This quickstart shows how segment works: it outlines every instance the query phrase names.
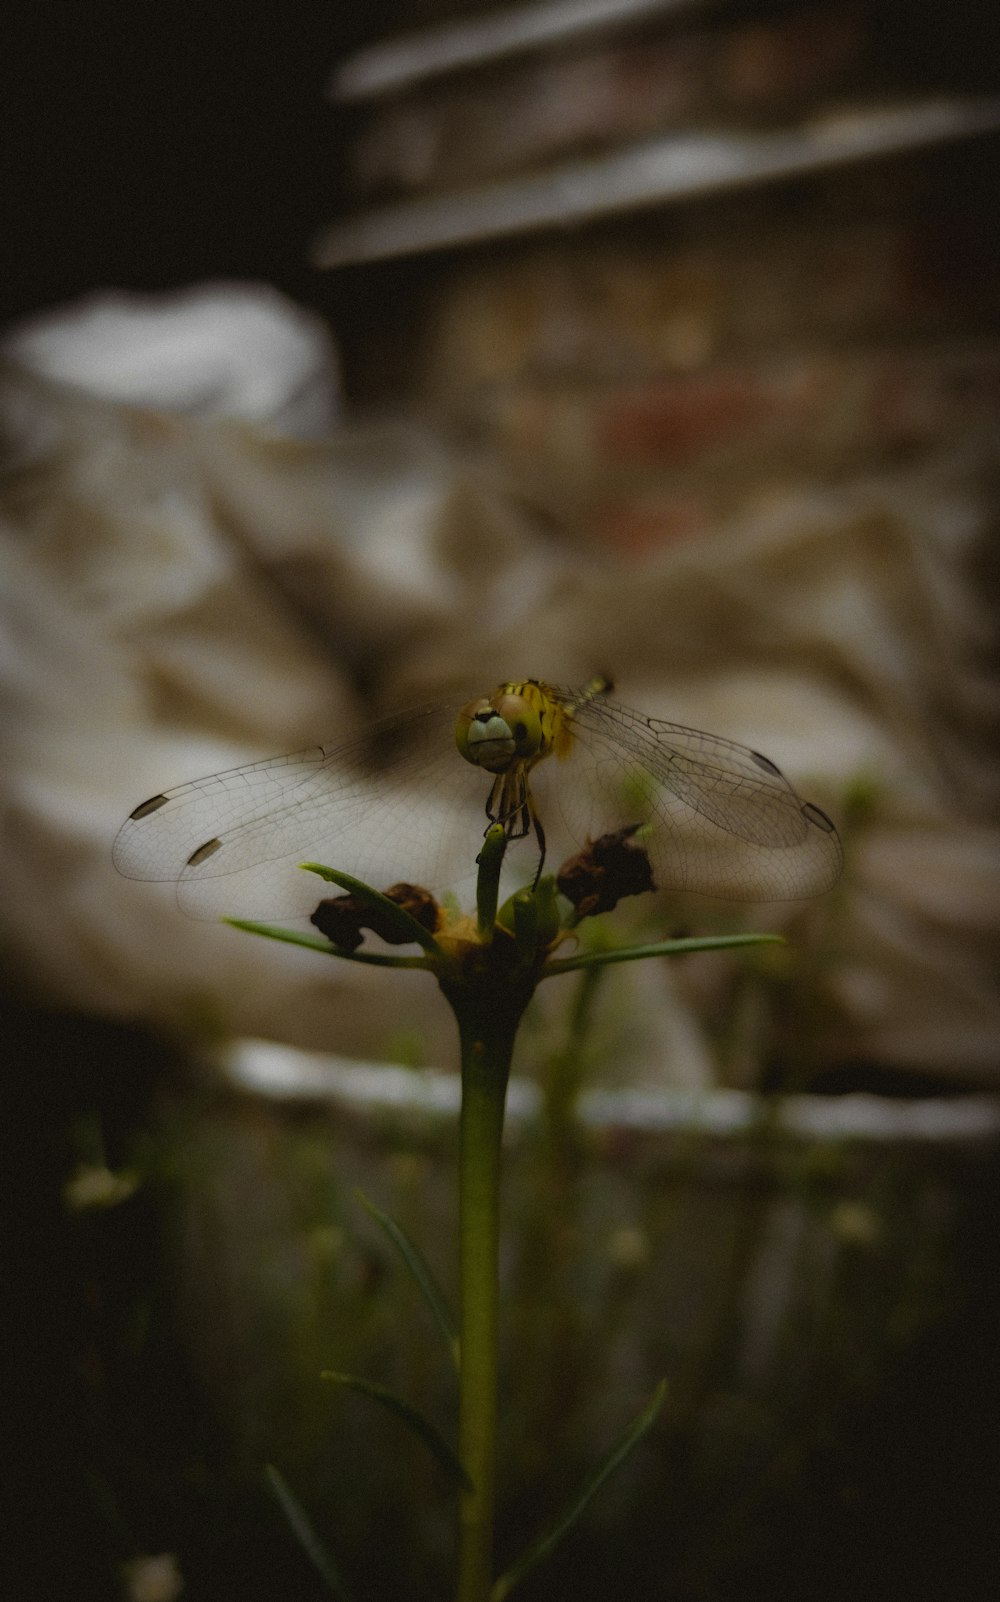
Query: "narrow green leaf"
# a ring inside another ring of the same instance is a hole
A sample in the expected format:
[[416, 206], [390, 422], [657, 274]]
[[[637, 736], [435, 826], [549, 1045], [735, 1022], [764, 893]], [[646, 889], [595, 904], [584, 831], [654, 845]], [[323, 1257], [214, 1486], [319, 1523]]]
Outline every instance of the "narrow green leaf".
[[436, 1324], [446, 1340], [456, 1367], [459, 1361], [459, 1347], [457, 1326], [434, 1274], [422, 1253], [403, 1228], [388, 1214], [374, 1204], [358, 1189], [355, 1194], [360, 1203], [382, 1229], [409, 1271], [424, 1299]]
[[236, 929], [298, 946], [344, 960], [385, 967], [404, 968], [428, 968], [427, 958], [414, 956], [396, 956], [389, 954], [358, 951], [354, 953], [340, 950], [324, 937], [312, 936], [286, 928], [249, 920], [228, 917], [223, 922]]
[[243, 931], [317, 951], [327, 955], [336, 954], [330, 942], [324, 938], [257, 921], [226, 917], [223, 921], [230, 926]]
[[495, 824], [487, 830], [478, 859], [479, 869], [477, 880], [477, 929], [482, 940], [492, 935], [496, 921], [500, 874], [507, 845], [507, 835], [502, 825]]
[[321, 1373], [322, 1379], [354, 1390], [371, 1398], [395, 1414], [423, 1441], [441, 1465], [461, 1489], [468, 1491], [473, 1488], [468, 1475], [455, 1454], [435, 1426], [419, 1411], [386, 1387], [358, 1376], [328, 1370]]
[[353, 1602], [353, 1598], [328, 1551], [317, 1535], [305, 1511], [284, 1478], [273, 1464], [265, 1464], [264, 1471], [266, 1480], [301, 1547], [323, 1579], [332, 1596], [339, 1602]]
[[571, 957], [547, 961], [540, 977], [547, 977], [576, 970], [660, 956], [677, 956], [698, 952], [732, 949], [765, 944], [785, 944], [783, 937], [778, 935], [749, 933], [724, 936], [693, 937], [667, 941], [642, 946], [596, 951], [582, 952]]
[[555, 1524], [529, 1545], [521, 1556], [495, 1583], [490, 1594], [490, 1602], [502, 1602], [522, 1579], [548, 1555], [577, 1522], [598, 1490], [649, 1430], [658, 1415], [666, 1396], [666, 1381], [660, 1381], [649, 1402], [601, 1462], [582, 1488], [576, 1499]]
[[401, 942], [416, 942], [429, 952], [438, 952], [439, 948], [433, 934], [401, 906], [365, 882], [353, 876], [317, 863], [303, 861], [298, 867], [337, 885], [352, 894], [359, 901], [377, 910], [385, 926], [394, 928], [398, 932]]

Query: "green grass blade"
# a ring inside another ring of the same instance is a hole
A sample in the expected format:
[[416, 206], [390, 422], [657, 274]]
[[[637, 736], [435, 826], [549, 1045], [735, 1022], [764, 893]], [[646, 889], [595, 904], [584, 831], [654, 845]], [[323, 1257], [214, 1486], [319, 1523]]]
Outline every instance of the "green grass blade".
[[500, 874], [507, 844], [506, 833], [502, 825], [494, 824], [486, 833], [478, 858], [479, 870], [477, 881], [477, 927], [480, 938], [486, 940], [492, 937], [496, 921]]
[[583, 952], [572, 957], [549, 960], [542, 971], [542, 977], [588, 968], [658, 956], [677, 956], [706, 951], [723, 950], [767, 944], [785, 944], [783, 937], [771, 934], [747, 933], [723, 936], [690, 937], [639, 946]]
[[328, 1551], [317, 1535], [305, 1511], [284, 1478], [273, 1464], [266, 1464], [264, 1470], [265, 1478], [301, 1547], [323, 1579], [331, 1595], [339, 1602], [355, 1602]]
[[282, 926], [276, 926], [256, 921], [236, 918], [225, 918], [223, 922], [236, 929], [298, 946], [340, 959], [376, 966], [402, 968], [428, 968], [428, 960], [424, 957], [411, 956], [407, 957], [360, 951], [350, 952], [337, 948], [325, 937], [307, 935]]
[[434, 1425], [419, 1411], [386, 1387], [358, 1376], [328, 1370], [322, 1372], [322, 1379], [354, 1390], [371, 1398], [401, 1419], [424, 1443], [456, 1484], [463, 1490], [472, 1490], [472, 1485], [468, 1475], [455, 1454]]
[[562, 1538], [573, 1528], [598, 1490], [649, 1430], [657, 1417], [665, 1399], [667, 1381], [661, 1381], [649, 1402], [601, 1462], [587, 1481], [574, 1501], [555, 1524], [529, 1545], [521, 1556], [495, 1583], [490, 1594], [490, 1602], [501, 1602], [528, 1573], [549, 1555]]
[[355, 1194], [360, 1203], [381, 1228], [401, 1258], [418, 1288], [437, 1326], [446, 1340], [457, 1369], [459, 1359], [459, 1346], [457, 1325], [432, 1270], [420, 1250], [400, 1225], [388, 1214], [371, 1202], [359, 1188]]
[[225, 918], [223, 922], [236, 929], [320, 952], [327, 955], [335, 954], [335, 949], [325, 937], [309, 935], [280, 926], [276, 926], [253, 920], [234, 918]]

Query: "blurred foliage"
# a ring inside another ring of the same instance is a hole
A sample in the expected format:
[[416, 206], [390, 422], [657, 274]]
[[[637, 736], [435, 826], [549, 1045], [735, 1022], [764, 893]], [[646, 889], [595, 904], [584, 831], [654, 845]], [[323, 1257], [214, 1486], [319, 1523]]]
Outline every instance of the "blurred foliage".
[[[803, 1143], [780, 1136], [767, 1112], [748, 1139], [582, 1131], [550, 1084], [547, 1117], [512, 1140], [507, 1177], [500, 1565], [537, 1533], [539, 1508], [563, 1505], [664, 1373], [670, 1398], [655, 1428], [523, 1598], [604, 1597], [615, 1589], [651, 1599], [826, 1597], [977, 1598], [989, 1548], [989, 1478], [997, 1471], [989, 1219], [997, 1176], [983, 1156], [869, 1143]], [[386, 1237], [353, 1196], [358, 1185], [417, 1240], [447, 1292], [454, 1290], [453, 1127], [404, 1114], [368, 1121], [331, 1106], [263, 1103], [177, 1065], [147, 1039], [94, 1024], [14, 1016], [4, 1124], [24, 1172], [11, 1194], [8, 1315], [16, 1381], [6, 1440], [17, 1504], [7, 1518], [27, 1580], [9, 1595], [81, 1602], [124, 1595], [123, 1564], [172, 1553], [190, 1602], [320, 1597], [324, 1590], [267, 1492], [262, 1465], [276, 1464], [358, 1595], [414, 1599], [442, 1594], [452, 1549], [452, 1491], [396, 1418], [319, 1380], [322, 1368], [362, 1369], [447, 1425], [454, 1409], [454, 1375], [440, 1336]], [[99, 1204], [68, 1207], [64, 1189], [82, 1167], [128, 1180], [100, 1191]]]

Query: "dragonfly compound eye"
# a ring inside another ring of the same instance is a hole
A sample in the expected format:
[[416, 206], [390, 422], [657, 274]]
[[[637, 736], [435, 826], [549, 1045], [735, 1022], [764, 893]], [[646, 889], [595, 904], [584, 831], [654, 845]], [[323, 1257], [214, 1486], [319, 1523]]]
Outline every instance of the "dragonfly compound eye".
[[534, 757], [539, 753], [543, 740], [541, 721], [537, 712], [522, 696], [501, 691], [492, 697], [470, 702], [459, 714], [456, 724], [456, 742], [460, 752], [466, 760], [492, 773], [505, 773], [516, 760]]
[[539, 751], [543, 742], [542, 722], [538, 712], [525, 696], [511, 693], [502, 693], [493, 698], [492, 704], [511, 732], [517, 757], [535, 756]]
[[455, 736], [459, 752], [467, 761], [490, 772], [501, 773], [509, 767], [518, 754], [518, 746], [510, 726], [489, 700], [481, 699], [469, 703], [460, 713], [456, 721]]

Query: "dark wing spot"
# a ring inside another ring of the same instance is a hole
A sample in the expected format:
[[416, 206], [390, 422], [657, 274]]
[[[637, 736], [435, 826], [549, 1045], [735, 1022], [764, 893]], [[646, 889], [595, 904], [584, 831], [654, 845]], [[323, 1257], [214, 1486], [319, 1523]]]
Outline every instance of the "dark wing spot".
[[142, 819], [158, 810], [167, 803], [168, 797], [162, 793], [148, 799], [136, 807], [129, 815], [131, 821], [137, 821]]
[[813, 824], [827, 833], [836, 833], [835, 824], [817, 805], [807, 802], [801, 805], [801, 812], [806, 821]]
[[216, 837], [200, 845], [189, 857], [185, 865], [189, 867], [197, 866], [211, 856], [221, 848], [222, 840]]
[[764, 771], [779, 778], [784, 777], [780, 770], [770, 759], [758, 752], [751, 750], [750, 754], [755, 763]]

